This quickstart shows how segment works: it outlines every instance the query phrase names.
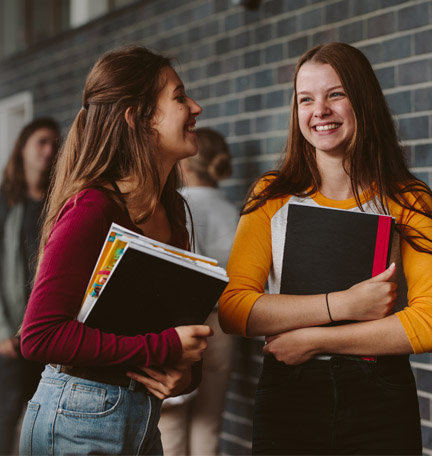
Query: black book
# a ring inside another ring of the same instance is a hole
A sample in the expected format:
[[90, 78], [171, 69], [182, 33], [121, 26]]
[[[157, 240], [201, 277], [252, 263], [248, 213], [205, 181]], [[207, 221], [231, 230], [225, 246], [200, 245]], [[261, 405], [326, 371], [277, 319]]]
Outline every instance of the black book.
[[349, 211], [325, 207], [308, 206], [291, 202], [288, 209], [288, 214], [280, 290], [280, 294], [307, 295], [341, 291], [381, 273], [388, 267], [395, 221], [391, 216]]
[[[229, 281], [224, 269], [217, 267], [215, 260], [164, 244], [142, 236], [113, 224], [107, 238], [91, 280], [78, 319], [87, 325], [109, 333], [130, 336], [149, 333], [158, 333], [170, 327], [193, 324], [201, 324], [206, 320]], [[97, 279], [99, 273], [105, 279], [101, 281]]]

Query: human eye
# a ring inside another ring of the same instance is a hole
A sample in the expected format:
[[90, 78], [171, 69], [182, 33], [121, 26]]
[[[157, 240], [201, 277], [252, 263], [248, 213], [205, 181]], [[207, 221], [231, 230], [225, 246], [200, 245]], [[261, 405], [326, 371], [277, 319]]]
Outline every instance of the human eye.
[[302, 104], [307, 103], [311, 101], [311, 97], [307, 96], [304, 96], [299, 98], [299, 103]]
[[180, 103], [185, 103], [187, 98], [185, 94], [180, 94], [176, 96], [175, 99], [177, 101]]
[[336, 92], [332, 92], [330, 95], [331, 98], [338, 98], [345, 97], [345, 94], [344, 93], [339, 91], [334, 91]]

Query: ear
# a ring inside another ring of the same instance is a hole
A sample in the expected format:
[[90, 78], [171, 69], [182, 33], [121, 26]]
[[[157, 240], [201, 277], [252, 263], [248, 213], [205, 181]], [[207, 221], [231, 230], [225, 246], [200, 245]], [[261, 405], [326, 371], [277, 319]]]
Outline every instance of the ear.
[[129, 106], [126, 110], [124, 115], [127, 123], [131, 129], [134, 129], [135, 126], [134, 123], [132, 116], [131, 110], [131, 106]]

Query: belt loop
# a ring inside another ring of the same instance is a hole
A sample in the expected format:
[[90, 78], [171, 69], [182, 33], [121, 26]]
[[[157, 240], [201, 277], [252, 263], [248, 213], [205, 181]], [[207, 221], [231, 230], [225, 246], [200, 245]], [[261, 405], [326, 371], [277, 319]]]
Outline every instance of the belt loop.
[[56, 372], [59, 373], [61, 372], [61, 369], [62, 365], [61, 364], [57, 364], [56, 367]]
[[128, 389], [131, 391], [135, 391], [136, 386], [136, 382], [135, 380], [131, 378], [130, 380]]

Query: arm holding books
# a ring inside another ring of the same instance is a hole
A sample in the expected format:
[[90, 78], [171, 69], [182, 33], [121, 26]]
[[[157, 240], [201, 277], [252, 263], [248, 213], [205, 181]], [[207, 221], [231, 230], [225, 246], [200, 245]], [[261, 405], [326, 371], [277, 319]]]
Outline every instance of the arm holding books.
[[[276, 334], [293, 329], [329, 323], [329, 317], [324, 294], [299, 296], [264, 293], [264, 287], [268, 277], [272, 260], [270, 222], [265, 206], [249, 214], [242, 216], [236, 235], [227, 269], [230, 281], [219, 303], [220, 321], [225, 331], [251, 336]], [[395, 272], [393, 266], [386, 271], [372, 279], [360, 283], [344, 291], [332, 293], [329, 298], [332, 316], [335, 321], [348, 320], [370, 320], [383, 317], [391, 311], [397, 286], [391, 280]]]

